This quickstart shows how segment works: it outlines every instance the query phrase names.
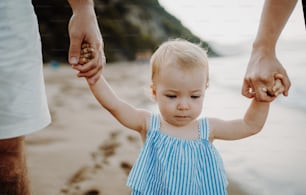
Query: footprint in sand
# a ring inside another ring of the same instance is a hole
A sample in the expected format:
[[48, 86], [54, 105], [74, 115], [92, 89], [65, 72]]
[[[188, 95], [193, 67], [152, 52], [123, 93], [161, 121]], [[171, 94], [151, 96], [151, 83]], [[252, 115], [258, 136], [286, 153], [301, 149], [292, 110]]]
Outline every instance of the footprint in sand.
[[[61, 191], [61, 195], [81, 195], [124, 194], [130, 194], [130, 190], [125, 185], [128, 175], [132, 167], [132, 162], [129, 161], [129, 159], [124, 159], [124, 151], [123, 149], [126, 149], [127, 145], [137, 145], [138, 138], [134, 136], [127, 135], [119, 131], [115, 131], [110, 134], [108, 139], [97, 148], [97, 150], [91, 153], [92, 164], [81, 167], [68, 181]], [[128, 143], [124, 143], [125, 140]]]

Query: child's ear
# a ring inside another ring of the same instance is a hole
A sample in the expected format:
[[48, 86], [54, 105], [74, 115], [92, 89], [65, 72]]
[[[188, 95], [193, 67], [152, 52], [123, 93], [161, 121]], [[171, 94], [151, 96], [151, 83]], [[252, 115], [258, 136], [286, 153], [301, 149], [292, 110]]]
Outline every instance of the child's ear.
[[151, 89], [152, 95], [155, 100], [156, 97], [156, 86], [153, 84], [152, 83], [150, 87]]
[[210, 88], [209, 87], [209, 82], [207, 82], [205, 88], [206, 89]]

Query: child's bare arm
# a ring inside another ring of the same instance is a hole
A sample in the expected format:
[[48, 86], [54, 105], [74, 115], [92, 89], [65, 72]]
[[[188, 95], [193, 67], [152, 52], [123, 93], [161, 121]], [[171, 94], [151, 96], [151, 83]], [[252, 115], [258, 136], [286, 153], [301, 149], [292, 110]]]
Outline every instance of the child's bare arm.
[[[253, 98], [252, 101], [248, 109], [245, 114], [243, 119], [232, 120], [230, 121], [226, 121], [214, 118], [210, 119], [211, 134], [210, 138], [211, 140], [216, 139], [221, 139], [230, 140], [241, 139], [255, 134], [262, 130], [268, 115], [269, 107], [269, 102], [258, 102]], [[271, 92], [269, 90], [269, 95], [273, 96], [277, 96], [284, 92], [285, 88], [282, 82], [283, 75], [279, 74], [275, 74], [274, 78], [275, 82]], [[268, 93], [268, 89], [264, 89]]]
[[[103, 76], [102, 74], [100, 78], [95, 84], [88, 84], [93, 94], [101, 105], [111, 113], [120, 123], [128, 128], [138, 131], [142, 134], [147, 128], [148, 121], [150, 117], [150, 112], [140, 109], [138, 109], [124, 101], [117, 96]], [[89, 45], [85, 43], [86, 44], [82, 44], [82, 50], [80, 60], [80, 64], [90, 62], [95, 56], [95, 52]]]
[[150, 113], [144, 110], [136, 108], [123, 100], [117, 96], [105, 79], [101, 74], [101, 78], [94, 84], [89, 86], [92, 92], [100, 104], [112, 114], [120, 123], [126, 127], [137, 131], [143, 133], [148, 129], [147, 125], [150, 117]]
[[258, 102], [253, 98], [250, 105], [243, 118], [234, 120], [227, 121], [214, 118], [209, 118], [210, 126], [210, 140], [217, 139], [232, 140], [241, 139], [246, 137], [251, 136], [261, 131], [265, 123], [268, 114], [269, 108], [269, 103], [265, 102]]

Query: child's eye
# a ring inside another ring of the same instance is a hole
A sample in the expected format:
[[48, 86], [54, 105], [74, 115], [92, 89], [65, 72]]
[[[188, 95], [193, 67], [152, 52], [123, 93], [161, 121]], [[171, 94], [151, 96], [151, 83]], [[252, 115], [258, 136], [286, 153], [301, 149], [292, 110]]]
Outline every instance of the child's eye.
[[167, 97], [171, 99], [173, 99], [177, 97], [176, 95], [164, 95]]
[[196, 99], [200, 98], [200, 95], [192, 95], [191, 97], [192, 99]]

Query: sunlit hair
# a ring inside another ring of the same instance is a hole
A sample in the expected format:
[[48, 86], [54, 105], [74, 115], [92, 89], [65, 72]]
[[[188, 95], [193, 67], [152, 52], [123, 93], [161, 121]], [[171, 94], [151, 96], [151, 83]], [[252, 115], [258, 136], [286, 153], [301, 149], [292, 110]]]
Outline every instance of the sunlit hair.
[[[152, 84], [155, 85], [158, 74], [163, 67], [172, 66], [176, 66], [182, 70], [187, 71], [188, 69], [192, 69], [197, 68], [207, 74], [207, 80], [208, 78], [208, 65], [207, 52], [202, 48], [198, 45], [182, 39], [173, 39], [175, 40], [170, 40], [163, 43], [153, 54], [150, 61], [152, 76], [151, 74]], [[207, 82], [208, 84], [208, 79]]]

